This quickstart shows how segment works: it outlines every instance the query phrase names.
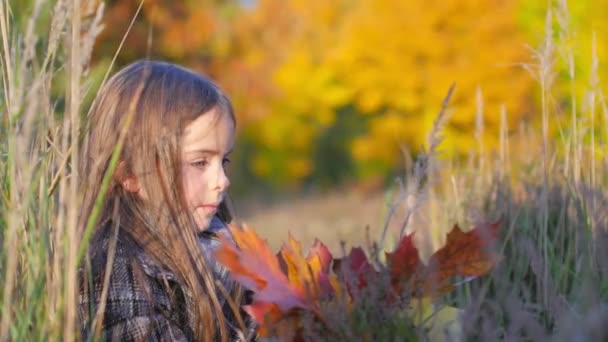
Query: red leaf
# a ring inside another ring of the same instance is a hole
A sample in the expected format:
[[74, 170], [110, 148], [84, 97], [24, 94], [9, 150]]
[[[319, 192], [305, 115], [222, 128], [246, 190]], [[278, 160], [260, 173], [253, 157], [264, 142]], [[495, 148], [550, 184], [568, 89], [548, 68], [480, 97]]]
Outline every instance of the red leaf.
[[391, 273], [391, 283], [399, 294], [407, 283], [412, 289], [411, 295], [421, 296], [444, 293], [450, 291], [453, 287], [449, 280], [456, 276], [480, 276], [489, 272], [499, 259], [489, 248], [497, 241], [499, 232], [499, 223], [478, 226], [467, 233], [463, 232], [457, 225], [448, 233], [445, 245], [431, 256], [427, 266], [420, 261], [417, 250], [413, 243], [411, 235], [403, 238], [394, 252], [386, 254]]
[[430, 277], [440, 283], [454, 276], [480, 276], [488, 273], [495, 264], [499, 261], [499, 257], [489, 249], [498, 241], [499, 233], [499, 222], [492, 224], [486, 224], [475, 228], [467, 232], [463, 232], [456, 224], [447, 237], [447, 241], [445, 246], [432, 255], [429, 261]]
[[390, 266], [391, 276], [393, 281], [403, 280], [407, 281], [416, 273], [421, 263], [418, 251], [413, 242], [413, 233], [402, 238], [399, 243], [396, 250], [392, 253], [386, 253], [386, 258]]
[[262, 302], [258, 301], [252, 304], [244, 306], [244, 310], [253, 318], [258, 322], [264, 322], [265, 320], [276, 321], [280, 319], [282, 315], [281, 311], [277, 304], [270, 302]]
[[368, 279], [369, 279], [378, 273], [377, 272], [369, 261], [365, 253], [361, 247], [351, 248], [349, 255], [341, 259], [334, 260], [334, 272], [347, 282], [346, 284], [351, 295], [357, 293], [368, 285]]

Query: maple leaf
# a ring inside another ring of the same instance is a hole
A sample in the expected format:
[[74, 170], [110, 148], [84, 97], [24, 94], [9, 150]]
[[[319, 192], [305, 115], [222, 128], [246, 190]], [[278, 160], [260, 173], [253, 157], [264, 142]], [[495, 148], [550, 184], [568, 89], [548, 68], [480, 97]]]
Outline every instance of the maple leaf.
[[421, 262], [418, 251], [413, 242], [413, 233], [403, 237], [399, 243], [396, 250], [392, 253], [386, 253], [386, 258], [390, 266], [391, 276], [397, 280], [408, 280], [415, 274], [419, 267]]
[[330, 274], [330, 266], [333, 259], [327, 247], [319, 241], [315, 241], [307, 256], [303, 258], [300, 243], [291, 237], [282, 247], [277, 255], [272, 253], [266, 240], [259, 238], [255, 232], [246, 225], [241, 228], [230, 226], [230, 230], [234, 242], [223, 236], [220, 237], [222, 244], [215, 253], [217, 260], [230, 270], [231, 277], [241, 284], [254, 292], [253, 301], [250, 305], [244, 306], [244, 310], [260, 325], [260, 334], [264, 336], [268, 331], [268, 326], [284, 319], [285, 324], [295, 326], [297, 322], [290, 321], [287, 317], [298, 318], [292, 313], [301, 309], [316, 312], [319, 299], [326, 298], [339, 289], [335, 275]]
[[400, 242], [396, 250], [392, 253], [386, 253], [386, 257], [390, 267], [391, 281], [396, 291], [401, 292], [405, 283], [414, 287], [412, 295], [420, 297], [432, 294], [439, 294], [447, 292], [453, 289], [453, 285], [447, 281], [456, 276], [476, 277], [488, 273], [500, 258], [489, 249], [498, 240], [499, 228], [499, 222], [492, 224], [481, 225], [467, 232], [463, 232], [457, 224], [448, 234], [445, 245], [431, 256], [427, 265], [423, 264], [413, 243], [412, 235], [405, 236]]
[[234, 242], [219, 234], [222, 245], [215, 253], [217, 260], [230, 270], [233, 279], [254, 292], [255, 300], [253, 304], [244, 308], [258, 321], [263, 322], [266, 313], [275, 318], [281, 315], [277, 311], [284, 313], [296, 308], [306, 308], [306, 295], [301, 286], [291, 283], [282, 270], [276, 257], [271, 251], [267, 241], [260, 239], [252, 229], [245, 225], [240, 229], [231, 229], [231, 234]]
[[306, 260], [308, 265], [312, 283], [318, 285], [315, 289], [316, 297], [324, 299], [330, 297], [335, 291], [339, 291], [339, 284], [337, 284], [337, 279], [334, 275], [330, 274], [333, 257], [327, 247], [322, 242], [316, 239], [309, 250]]
[[344, 280], [351, 296], [355, 296], [364, 288], [368, 287], [368, 280], [372, 279], [377, 273], [377, 272], [369, 261], [365, 253], [361, 247], [351, 248], [350, 254], [343, 258], [334, 260], [333, 271]]
[[326, 298], [332, 294], [334, 290], [330, 278], [330, 266], [333, 258], [327, 247], [318, 240], [316, 240], [305, 258], [302, 257], [301, 243], [290, 235], [287, 243], [283, 244], [277, 256], [283, 271], [286, 273], [289, 281], [294, 284], [298, 284], [304, 287], [306, 295], [313, 300], [321, 297]]
[[259, 325], [259, 334], [264, 337], [273, 333], [289, 340], [298, 338], [302, 332], [301, 313], [306, 312], [312, 313], [315, 320], [323, 324], [328, 324], [322, 315], [321, 303], [336, 303], [335, 298], [343, 298], [341, 289], [346, 287], [348, 291], [346, 311], [351, 310], [356, 302], [364, 298], [362, 290], [373, 284], [382, 288], [393, 288], [382, 297], [383, 305], [397, 304], [410, 296], [423, 297], [435, 296], [453, 289], [453, 284], [449, 282], [454, 276], [479, 276], [487, 273], [499, 259], [489, 248], [498, 239], [498, 223], [477, 227], [468, 232], [463, 232], [456, 224], [447, 237], [446, 245], [431, 256], [427, 265], [421, 262], [411, 234], [402, 238], [394, 252], [385, 255], [389, 267], [374, 266], [360, 247], [352, 248], [348, 256], [335, 260], [325, 245], [316, 239], [305, 258], [303, 254], [301, 244], [291, 236], [282, 246], [277, 254], [272, 253], [268, 244], [246, 225], [241, 228], [229, 226], [233, 241], [221, 235], [222, 245], [215, 253], [217, 260], [229, 270], [232, 278], [254, 292], [252, 303], [243, 307]]
[[499, 234], [499, 222], [496, 223], [479, 226], [468, 232], [464, 232], [456, 225], [448, 234], [445, 246], [432, 255], [429, 261], [429, 267], [436, 265], [436, 268], [431, 275], [440, 282], [457, 275], [460, 276], [480, 276], [488, 273], [491, 269], [500, 259], [491, 249], [492, 245], [498, 240]]

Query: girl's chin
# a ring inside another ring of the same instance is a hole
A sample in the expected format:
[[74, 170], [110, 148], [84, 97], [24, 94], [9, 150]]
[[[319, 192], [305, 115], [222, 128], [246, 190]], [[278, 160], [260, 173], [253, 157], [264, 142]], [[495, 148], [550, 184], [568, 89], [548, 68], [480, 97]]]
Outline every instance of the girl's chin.
[[208, 229], [210, 221], [208, 220], [195, 220], [196, 225], [199, 232], [206, 231], [204, 230]]
[[201, 215], [195, 211], [194, 216], [194, 220], [197, 226], [199, 232], [201, 232], [205, 230], [209, 227], [211, 220], [213, 216]]

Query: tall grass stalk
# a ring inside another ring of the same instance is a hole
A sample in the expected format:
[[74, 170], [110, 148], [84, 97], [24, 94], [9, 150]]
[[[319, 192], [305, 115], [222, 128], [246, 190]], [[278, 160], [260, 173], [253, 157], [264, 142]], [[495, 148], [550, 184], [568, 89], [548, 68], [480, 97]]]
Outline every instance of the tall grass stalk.
[[80, 128], [81, 80], [82, 73], [81, 44], [80, 38], [81, 32], [81, 0], [73, 0], [72, 5], [69, 69], [70, 80], [68, 93], [66, 97], [69, 101], [70, 133], [71, 140], [70, 157], [72, 167], [70, 171], [69, 186], [69, 205], [67, 209], [68, 219], [68, 243], [70, 247], [67, 254], [66, 291], [65, 296], [66, 300], [65, 339], [69, 341], [73, 340], [76, 323], [77, 291], [77, 254], [79, 242], [79, 237], [77, 224], [78, 220], [79, 206], [75, 205], [79, 201], [78, 192], [79, 179], [78, 164]]
[[[0, 256], [1, 309], [0, 340], [77, 340], [76, 305], [78, 291], [76, 278], [78, 265], [76, 256], [80, 246], [80, 233], [77, 228], [77, 221], [80, 210], [77, 167], [84, 81], [94, 40], [100, 31], [103, 7], [101, 2], [94, 0], [61, 0], [53, 1], [31, 0], [17, 14], [10, 8], [8, 0], [0, 2], [0, 29], [2, 40], [2, 110], [0, 164], [2, 180], [1, 224], [0, 241], [3, 247]], [[86, 10], [91, 10], [95, 15], [84, 24], [81, 17], [90, 15]], [[19, 18], [28, 18], [21, 28]]]

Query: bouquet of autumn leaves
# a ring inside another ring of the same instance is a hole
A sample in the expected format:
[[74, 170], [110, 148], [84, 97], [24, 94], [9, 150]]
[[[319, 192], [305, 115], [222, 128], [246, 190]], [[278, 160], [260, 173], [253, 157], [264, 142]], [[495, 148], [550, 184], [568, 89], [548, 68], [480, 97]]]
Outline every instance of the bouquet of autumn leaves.
[[445, 246], [436, 251], [426, 263], [422, 262], [413, 240], [413, 234], [404, 236], [393, 251], [384, 254], [384, 260], [377, 255], [367, 256], [362, 248], [352, 248], [349, 254], [335, 259], [323, 243], [316, 240], [305, 256], [302, 251], [301, 244], [291, 236], [276, 255], [272, 252], [267, 242], [261, 238], [248, 226], [230, 226], [233, 241], [221, 235], [222, 245], [216, 252], [217, 260], [230, 270], [232, 278], [254, 293], [252, 302], [243, 308], [259, 325], [259, 335], [281, 341], [304, 340], [360, 340], [364, 341], [383, 340], [414, 340], [421, 334], [419, 321], [413, 317], [416, 303], [426, 303], [453, 290], [458, 281], [487, 274], [499, 259], [493, 248], [498, 238], [499, 223], [478, 226], [466, 232], [462, 231], [456, 224], [448, 234]]

